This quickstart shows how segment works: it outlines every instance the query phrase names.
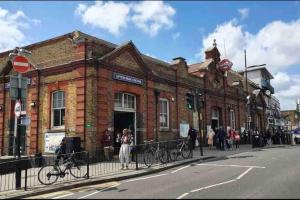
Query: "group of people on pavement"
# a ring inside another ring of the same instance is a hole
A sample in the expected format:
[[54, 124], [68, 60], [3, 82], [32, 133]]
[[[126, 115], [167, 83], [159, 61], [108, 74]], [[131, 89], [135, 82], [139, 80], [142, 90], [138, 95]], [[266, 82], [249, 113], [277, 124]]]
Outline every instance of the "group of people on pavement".
[[233, 150], [234, 144], [236, 149], [239, 149], [240, 140], [240, 136], [238, 132], [230, 128], [228, 128], [226, 132], [223, 128], [224, 127], [219, 127], [221, 128], [215, 129], [215, 130], [211, 128], [208, 130], [207, 139], [207, 145], [208, 143], [210, 150], [214, 146], [217, 148], [215, 149], [224, 150]]

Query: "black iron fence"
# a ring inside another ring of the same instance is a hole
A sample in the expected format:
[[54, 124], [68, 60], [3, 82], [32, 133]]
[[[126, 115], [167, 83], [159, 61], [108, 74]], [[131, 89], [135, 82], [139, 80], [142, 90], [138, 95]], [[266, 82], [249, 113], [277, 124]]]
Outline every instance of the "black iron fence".
[[[30, 188], [38, 188], [53, 184], [58, 184], [86, 179], [93, 177], [101, 177], [126, 173], [131, 171], [153, 167], [163, 167], [182, 160], [192, 158], [192, 151], [187, 140], [181, 139], [182, 140], [177, 140], [161, 142], [150, 141], [143, 144], [125, 147], [106, 147], [90, 152], [85, 151], [57, 156], [58, 155], [50, 155], [36, 156], [9, 161], [0, 163], [0, 192], [5, 191], [20, 189], [26, 190]], [[21, 176], [19, 180], [16, 179], [16, 175], [18, 171], [21, 171]], [[120, 164], [120, 159], [124, 159], [124, 165]], [[128, 155], [128, 162], [126, 159]]]

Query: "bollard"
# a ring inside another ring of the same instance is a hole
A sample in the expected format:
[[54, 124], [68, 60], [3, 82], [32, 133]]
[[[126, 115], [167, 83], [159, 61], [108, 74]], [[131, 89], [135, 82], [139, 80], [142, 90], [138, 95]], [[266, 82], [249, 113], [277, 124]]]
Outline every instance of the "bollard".
[[89, 152], [87, 152], [87, 179], [89, 179], [89, 161], [90, 163], [89, 158]]
[[136, 145], [135, 147], [135, 151], [136, 151], [135, 155], [136, 165], [136, 170], [138, 170], [138, 149]]

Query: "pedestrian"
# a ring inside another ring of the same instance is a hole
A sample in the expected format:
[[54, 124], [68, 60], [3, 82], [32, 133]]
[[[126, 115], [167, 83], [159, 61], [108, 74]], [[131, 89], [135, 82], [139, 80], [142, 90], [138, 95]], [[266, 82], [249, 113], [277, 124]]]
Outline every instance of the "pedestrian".
[[55, 153], [57, 156], [55, 160], [55, 165], [53, 166], [57, 167], [59, 164], [60, 159], [63, 158], [63, 160], [66, 160], [67, 159], [66, 150], [66, 138], [64, 137], [61, 142], [59, 147], [55, 150]]
[[230, 128], [229, 128], [227, 136], [228, 149], [231, 150], [233, 149], [234, 135], [234, 130]]
[[267, 141], [267, 145], [269, 145], [269, 147], [272, 143], [271, 137], [272, 139], [271, 134], [271, 130], [270, 129], [271, 128], [267, 129], [266, 135]]
[[240, 137], [239, 132], [235, 131], [234, 132], [234, 139], [236, 147], [236, 149], [239, 149], [240, 139]]
[[123, 170], [124, 168], [124, 162], [126, 165], [126, 169], [128, 169], [129, 159], [129, 144], [131, 143], [130, 138], [131, 140], [129, 133], [129, 129], [124, 129], [123, 132], [123, 134], [121, 138], [121, 149], [120, 147], [119, 157], [122, 167], [121, 169]]
[[197, 137], [197, 132], [193, 127], [191, 124], [189, 131], [188, 130], [188, 134], [189, 142], [191, 150], [194, 150], [195, 148], [195, 144]]
[[220, 146], [219, 136], [219, 132], [218, 128], [215, 128], [214, 133], [215, 131], [214, 142], [216, 144], [213, 144], [217, 147], [215, 148], [219, 150], [221, 149]]
[[115, 147], [115, 153], [119, 152], [121, 145], [121, 137], [122, 137], [120, 132], [121, 131], [117, 130], [117, 134], [115, 140], [115, 145], [116, 149]]
[[245, 128], [243, 132], [244, 140], [244, 144], [247, 144], [248, 132], [248, 130], [247, 132]]
[[224, 142], [226, 135], [226, 133], [223, 129], [223, 127], [220, 127], [218, 130], [218, 134], [220, 145], [220, 149], [224, 151], [225, 149], [224, 144], [225, 140]]
[[207, 137], [208, 141], [207, 142], [209, 146], [210, 151], [211, 150], [214, 142], [214, 139], [215, 133], [212, 128], [209, 128], [208, 134]]

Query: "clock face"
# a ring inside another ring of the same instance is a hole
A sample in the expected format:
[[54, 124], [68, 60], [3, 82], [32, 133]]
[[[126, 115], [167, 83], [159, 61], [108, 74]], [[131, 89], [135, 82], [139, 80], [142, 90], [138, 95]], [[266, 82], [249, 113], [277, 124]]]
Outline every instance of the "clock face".
[[266, 96], [267, 94], [268, 96], [272, 93], [268, 90], [266, 90], [265, 94], [266, 92]]

